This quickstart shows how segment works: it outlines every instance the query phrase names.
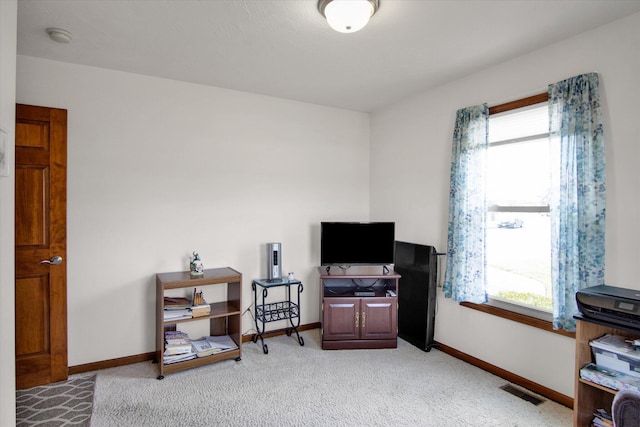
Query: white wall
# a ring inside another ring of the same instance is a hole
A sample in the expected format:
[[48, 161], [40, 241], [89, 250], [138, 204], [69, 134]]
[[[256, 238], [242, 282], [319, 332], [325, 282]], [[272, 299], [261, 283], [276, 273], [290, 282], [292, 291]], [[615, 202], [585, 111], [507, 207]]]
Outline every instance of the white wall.
[[[319, 321], [317, 266], [319, 262], [319, 225], [322, 220], [369, 220], [369, 115], [240, 92], [27, 57], [18, 56], [17, 102], [68, 109], [68, 321], [70, 366], [155, 351], [155, 273], [188, 269], [188, 256], [197, 249], [206, 268], [230, 266], [243, 273], [243, 309], [252, 305], [251, 279], [266, 276], [266, 242], [282, 242], [284, 272], [292, 271], [304, 282], [301, 322], [305, 324]], [[243, 331], [248, 332], [254, 325], [248, 313], [243, 316]]]
[[[446, 251], [449, 177], [453, 128], [456, 109], [485, 102], [494, 105], [546, 91], [548, 84], [582, 73], [595, 71], [600, 73], [604, 116], [607, 165], [607, 223], [606, 284], [640, 290], [637, 274], [640, 234], [640, 172], [640, 128], [637, 121], [640, 116], [640, 53], [640, 13], [429, 91], [373, 113], [371, 120], [371, 218], [395, 217], [398, 222], [397, 239], [435, 245], [439, 251]], [[569, 396], [573, 396], [574, 366], [574, 340], [462, 307], [439, 294], [435, 334], [438, 341]]]
[[[6, 426], [15, 425], [15, 361], [14, 334], [15, 328], [14, 297], [14, 186], [13, 167], [9, 177], [0, 177], [0, 344], [0, 403], [0, 426]], [[13, 162], [13, 156], [15, 121], [15, 104], [17, 11], [17, 0], [1, 0], [0, 5], [0, 127], [7, 132], [8, 143], [10, 150], [8, 161]]]

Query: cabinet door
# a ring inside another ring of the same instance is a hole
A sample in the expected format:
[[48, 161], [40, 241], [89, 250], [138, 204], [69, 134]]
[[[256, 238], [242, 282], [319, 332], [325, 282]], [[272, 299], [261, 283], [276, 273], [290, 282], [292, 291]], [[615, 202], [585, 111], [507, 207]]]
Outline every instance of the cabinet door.
[[359, 338], [359, 307], [360, 299], [356, 298], [324, 298], [323, 321], [323, 340], [351, 340]]
[[380, 298], [363, 298], [361, 301], [361, 318], [360, 322], [361, 328], [361, 339], [392, 339], [396, 338], [397, 330], [397, 298], [382, 297]]

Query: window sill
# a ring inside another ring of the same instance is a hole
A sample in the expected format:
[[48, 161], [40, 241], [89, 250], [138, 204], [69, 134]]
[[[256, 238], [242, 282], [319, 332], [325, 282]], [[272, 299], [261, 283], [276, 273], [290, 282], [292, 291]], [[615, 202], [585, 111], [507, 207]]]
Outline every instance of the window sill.
[[520, 323], [557, 334], [575, 339], [575, 332], [570, 332], [563, 330], [554, 330], [551, 322], [550, 322], [533, 317], [517, 313], [505, 309], [492, 306], [485, 304], [478, 304], [467, 302], [460, 302], [460, 305], [472, 309]]

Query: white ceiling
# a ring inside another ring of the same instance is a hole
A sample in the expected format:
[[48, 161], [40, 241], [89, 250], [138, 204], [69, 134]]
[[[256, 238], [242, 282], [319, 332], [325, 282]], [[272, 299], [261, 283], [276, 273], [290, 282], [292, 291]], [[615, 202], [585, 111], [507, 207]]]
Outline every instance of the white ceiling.
[[[18, 54], [136, 73], [250, 92], [306, 102], [368, 112], [430, 88], [623, 17], [640, 11], [640, 0], [582, 0], [482, 1], [380, 0], [380, 7], [366, 28], [357, 33], [343, 34], [332, 31], [317, 10], [316, 0], [18, 0]], [[60, 27], [74, 34], [71, 44], [58, 44], [49, 39], [45, 31], [46, 27]]]

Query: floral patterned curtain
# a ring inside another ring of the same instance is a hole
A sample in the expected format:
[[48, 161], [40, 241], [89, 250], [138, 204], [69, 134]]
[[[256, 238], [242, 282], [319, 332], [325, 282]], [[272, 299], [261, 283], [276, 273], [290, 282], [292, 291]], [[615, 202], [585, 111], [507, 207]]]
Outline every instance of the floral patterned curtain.
[[488, 299], [486, 288], [486, 227], [485, 223], [487, 208], [486, 204], [485, 177], [486, 159], [488, 143], [488, 126], [489, 110], [487, 104], [457, 110], [453, 141], [451, 171], [447, 258], [444, 285], [443, 285], [445, 297], [458, 301], [467, 301], [477, 303], [485, 303]]
[[575, 293], [582, 288], [604, 284], [605, 226], [605, 161], [602, 119], [598, 90], [599, 82], [596, 72], [577, 76], [549, 86], [550, 139], [552, 158], [552, 192], [550, 205], [552, 236], [553, 325], [555, 329], [575, 330], [574, 314], [578, 313], [575, 301]]

